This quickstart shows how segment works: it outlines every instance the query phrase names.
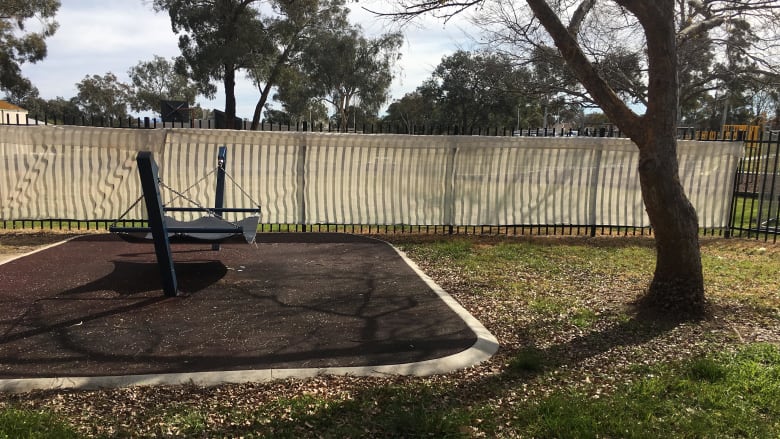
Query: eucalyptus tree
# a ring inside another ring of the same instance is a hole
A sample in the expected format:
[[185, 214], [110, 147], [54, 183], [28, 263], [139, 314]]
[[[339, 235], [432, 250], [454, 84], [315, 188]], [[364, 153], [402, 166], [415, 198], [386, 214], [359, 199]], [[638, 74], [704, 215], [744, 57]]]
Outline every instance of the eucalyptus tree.
[[121, 83], [113, 73], [109, 72], [102, 76], [98, 75], [86, 76], [83, 80], [76, 84], [77, 91], [78, 91], [75, 101], [82, 112], [87, 115], [94, 116], [108, 117], [118, 119], [123, 119], [127, 117], [127, 110], [129, 103], [129, 95], [130, 88], [127, 84]]
[[261, 94], [255, 108], [252, 123], [252, 129], [257, 129], [262, 111], [270, 95], [272, 88], [277, 86], [284, 69], [300, 63], [300, 56], [307, 45], [313, 44], [316, 38], [325, 32], [348, 27], [348, 10], [344, 5], [344, 0], [275, 0], [270, 3], [272, 13], [262, 18], [265, 31], [256, 35], [257, 46], [266, 50], [256, 50], [254, 54], [254, 64], [248, 69], [250, 77], [260, 90]]
[[[400, 0], [401, 10], [394, 15], [405, 18], [424, 13], [449, 16], [479, 5], [482, 16], [482, 24], [492, 29], [493, 44], [518, 53], [541, 44], [553, 44], [590, 97], [621, 130], [633, 140], [639, 151], [638, 173], [645, 207], [654, 231], [657, 258], [653, 279], [642, 301], [647, 306], [689, 314], [702, 314], [705, 308], [704, 285], [698, 237], [698, 218], [680, 183], [677, 150], [678, 99], [680, 95], [677, 51], [681, 37], [700, 35], [716, 36], [727, 27], [741, 21], [750, 22], [753, 29], [761, 30], [762, 36], [749, 46], [740, 49], [743, 55], [757, 59], [761, 49], [774, 49], [780, 2], [775, 0], [584, 0], [580, 1], [558, 0], [469, 0], [449, 2], [434, 0]], [[632, 42], [636, 54], [644, 59], [646, 95], [644, 113], [640, 114], [625, 101], [599, 70], [600, 60], [614, 47], [624, 47]], [[678, 23], [679, 7], [694, 5], [685, 23]]]
[[78, 100], [75, 96], [68, 99], [61, 97], [55, 97], [57, 98], [47, 100], [43, 103], [40, 112], [38, 113], [39, 117], [45, 116], [52, 119], [55, 124], [59, 119], [66, 123], [70, 121], [76, 121], [86, 116], [79, 106]]
[[431, 99], [429, 94], [422, 92], [424, 85], [419, 87], [415, 91], [408, 93], [391, 103], [388, 107], [383, 122], [390, 123], [391, 125], [402, 126], [405, 132], [410, 134], [414, 133], [415, 127], [422, 127], [434, 124], [439, 124], [436, 118], [438, 113], [438, 106], [435, 99]]
[[167, 100], [175, 100], [187, 102], [188, 106], [193, 106], [198, 93], [196, 84], [192, 83], [188, 77], [175, 69], [175, 59], [169, 60], [163, 57], [155, 55], [151, 61], [141, 61], [129, 69], [128, 74], [130, 81], [130, 106], [133, 111], [158, 111], [160, 107], [160, 101]]
[[308, 45], [302, 54], [300, 67], [310, 91], [310, 95], [319, 97], [335, 108], [338, 120], [345, 122], [350, 120], [350, 108], [358, 106], [368, 113], [376, 113], [381, 105], [387, 100], [389, 88], [392, 82], [394, 65], [399, 56], [399, 50], [403, 40], [400, 33], [388, 33], [375, 38], [366, 38], [358, 25], [319, 33], [312, 44]]
[[179, 35], [179, 46], [184, 62], [189, 75], [199, 86], [199, 92], [208, 97], [213, 97], [217, 90], [211, 80], [222, 81], [225, 94], [225, 112], [227, 128], [233, 128], [236, 112], [235, 88], [237, 71], [251, 67], [255, 61], [254, 51], [267, 51], [266, 47], [258, 46], [258, 35], [262, 35], [266, 32], [265, 25], [260, 17], [260, 7], [265, 3], [259, 0], [154, 0], [153, 6], [156, 11], [167, 11], [171, 20], [172, 30]]
[[[60, 5], [60, 0], [4, 0], [0, 5], [0, 90], [21, 95], [33, 88], [33, 84], [21, 74], [21, 64], [39, 62], [46, 57], [47, 53], [46, 39], [54, 34], [58, 27], [57, 21], [53, 20]], [[33, 23], [33, 30], [29, 30], [28, 26]]]
[[[278, 84], [277, 92], [273, 97], [274, 100], [280, 102], [285, 113], [289, 116], [291, 120], [302, 121], [307, 121], [313, 130], [317, 123], [327, 123], [328, 119], [328, 112], [326, 106], [313, 88], [309, 86], [307, 77], [298, 69], [292, 66], [288, 66], [281, 69]], [[266, 109], [266, 114], [274, 114], [267, 111]]]
[[460, 50], [451, 55], [443, 57], [441, 62], [434, 70], [431, 76], [431, 81], [440, 88], [438, 100], [439, 112], [440, 116], [447, 115], [447, 120], [439, 120], [447, 125], [456, 125], [462, 130], [469, 132], [475, 128], [494, 126], [513, 127], [515, 111], [524, 99], [526, 92], [523, 88], [523, 84], [528, 82], [529, 71], [522, 67], [517, 67], [504, 55], [486, 52], [468, 52]]

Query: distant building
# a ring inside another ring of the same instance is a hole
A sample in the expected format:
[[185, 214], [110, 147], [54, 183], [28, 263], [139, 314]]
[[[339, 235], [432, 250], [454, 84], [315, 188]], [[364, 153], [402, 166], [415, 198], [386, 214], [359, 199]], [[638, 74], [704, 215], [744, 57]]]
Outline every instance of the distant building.
[[5, 101], [0, 100], [0, 124], [10, 124], [14, 125], [19, 124], [25, 124], [28, 112], [27, 110]]

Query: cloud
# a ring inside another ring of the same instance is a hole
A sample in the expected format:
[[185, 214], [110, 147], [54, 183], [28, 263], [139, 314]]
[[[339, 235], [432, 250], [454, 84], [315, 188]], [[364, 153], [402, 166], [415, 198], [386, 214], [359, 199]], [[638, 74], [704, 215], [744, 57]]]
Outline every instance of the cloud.
[[68, 99], [76, 94], [75, 84], [87, 76], [112, 72], [122, 80], [127, 80], [127, 70], [141, 60], [151, 59], [155, 54], [167, 57], [178, 55], [177, 39], [171, 30], [168, 17], [163, 14], [156, 14], [147, 6], [139, 2], [135, 4], [119, 0], [105, 0], [100, 2], [82, 1], [67, 1], [63, 3], [56, 17], [60, 26], [55, 35], [47, 40], [48, 56], [37, 64], [23, 66], [23, 72], [37, 86], [43, 98], [63, 97]]

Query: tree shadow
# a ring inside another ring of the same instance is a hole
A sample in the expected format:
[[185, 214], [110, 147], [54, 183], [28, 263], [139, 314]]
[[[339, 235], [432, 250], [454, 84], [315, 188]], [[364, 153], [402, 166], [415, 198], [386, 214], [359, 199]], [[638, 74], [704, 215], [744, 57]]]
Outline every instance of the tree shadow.
[[[639, 311], [630, 319], [616, 324], [602, 331], [591, 332], [562, 343], [543, 348], [533, 348], [534, 340], [529, 337], [527, 347], [511, 350], [503, 349], [491, 362], [508, 361], [507, 368], [496, 363], [497, 373], [484, 372], [491, 367], [483, 368], [480, 376], [470, 373], [454, 373], [452, 378], [445, 377], [421, 380], [410, 377], [400, 377], [389, 382], [383, 380], [374, 384], [359, 384], [355, 392], [350, 387], [349, 398], [320, 404], [305, 404], [306, 396], [302, 394], [300, 403], [290, 402], [290, 416], [255, 419], [251, 424], [208, 431], [216, 435], [237, 435], [264, 432], [283, 436], [310, 437], [335, 437], [339, 435], [381, 437], [469, 437], [468, 427], [475, 421], [471, 417], [490, 416], [489, 409], [480, 414], [481, 406], [522, 391], [524, 383], [557, 369], [574, 366], [616, 348], [644, 344], [671, 331], [684, 322], [674, 319], [665, 319]], [[527, 334], [544, 329], [543, 323], [533, 327], [520, 328]], [[537, 358], [523, 364], [523, 359], [531, 351]], [[337, 386], [339, 378], [334, 378]]]
[[[120, 296], [131, 296], [161, 290], [161, 279], [160, 270], [156, 262], [139, 262], [118, 260], [113, 262], [114, 266], [112, 272], [100, 278], [74, 288], [58, 293], [56, 297], [63, 297], [89, 294], [97, 292], [105, 292], [114, 293]], [[227, 274], [227, 268], [221, 261], [188, 261], [186, 262], [174, 262], [175, 271], [177, 276], [179, 291], [185, 294], [193, 294], [203, 290], [217, 282]]]
[[[168, 300], [176, 300], [176, 298], [167, 298], [162, 294], [159, 268], [155, 262], [134, 262], [113, 260], [114, 269], [103, 277], [49, 296], [33, 300], [21, 314], [12, 321], [0, 337], [0, 346], [48, 333], [54, 333], [65, 328], [131, 312]], [[204, 290], [224, 277], [228, 270], [220, 261], [197, 261], [174, 263], [179, 283], [179, 290], [186, 295], [191, 295]]]

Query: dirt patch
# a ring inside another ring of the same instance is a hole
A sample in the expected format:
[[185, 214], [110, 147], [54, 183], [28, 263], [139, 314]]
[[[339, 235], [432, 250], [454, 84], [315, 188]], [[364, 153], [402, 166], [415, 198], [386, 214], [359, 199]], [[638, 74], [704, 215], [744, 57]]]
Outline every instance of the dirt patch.
[[69, 239], [79, 235], [68, 232], [50, 231], [18, 231], [0, 230], [0, 263], [4, 262], [10, 259], [30, 252], [42, 247]]

